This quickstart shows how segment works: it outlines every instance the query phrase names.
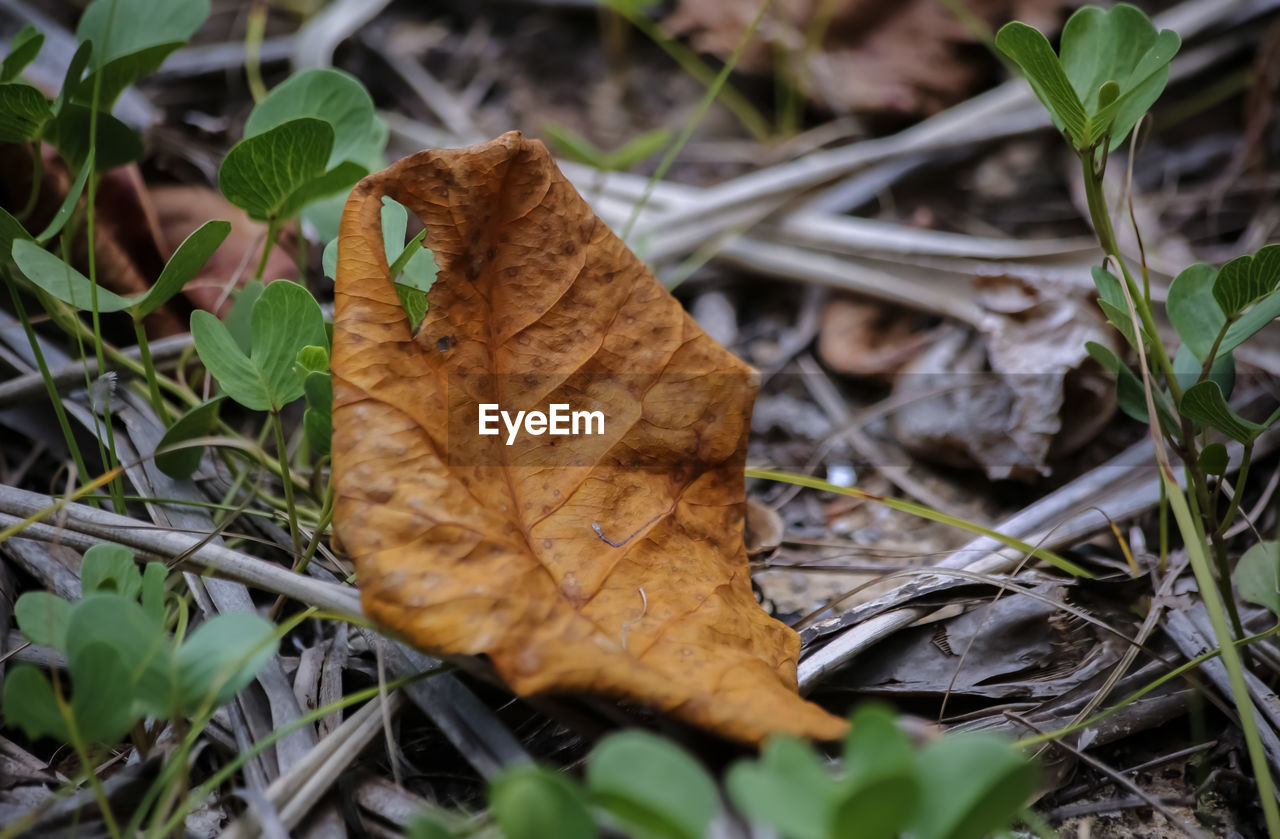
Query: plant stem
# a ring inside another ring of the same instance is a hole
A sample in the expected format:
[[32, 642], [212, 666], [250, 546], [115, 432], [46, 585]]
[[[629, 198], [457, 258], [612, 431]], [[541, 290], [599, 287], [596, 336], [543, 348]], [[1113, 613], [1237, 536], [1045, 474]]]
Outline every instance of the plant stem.
[[32, 186], [25, 205], [14, 217], [19, 221], [25, 221], [34, 211], [40, 197], [43, 180], [43, 161], [40, 142], [36, 141], [30, 144], [32, 159]]
[[25, 331], [49, 398], [50, 403], [76, 467], [80, 475], [86, 476], [90, 474], [71, 427], [60, 395], [51, 374], [38, 337], [33, 328], [15, 284], [10, 277], [4, 276], [4, 283], [9, 290], [15, 311]]
[[[1199, 548], [1210, 545], [1217, 576], [1217, 586], [1224, 599], [1226, 609], [1236, 638], [1244, 638], [1245, 634], [1231, 586], [1231, 577], [1226, 544], [1216, 533], [1210, 539], [1209, 532], [1217, 528], [1216, 512], [1206, 510], [1202, 505], [1207, 494], [1206, 488], [1200, 484], [1195, 484], [1196, 493], [1189, 498], [1190, 509], [1195, 513], [1197, 544]], [[1198, 477], [1187, 468], [1187, 478], [1189, 483], [1194, 483]], [[1204, 480], [1201, 474], [1199, 480]]]
[[154, 363], [152, 358], [148, 339], [142, 318], [134, 317], [133, 322], [138, 345], [140, 360], [147, 383], [151, 401], [161, 424], [167, 427], [169, 423], [169, 414], [162, 397], [160, 391]]
[[322, 535], [333, 519], [334, 492], [332, 484], [330, 484], [325, 493], [320, 517], [315, 526], [312, 536], [298, 565], [295, 570], [300, 573], [304, 571], [318, 548]]
[[255, 104], [260, 102], [268, 95], [261, 73], [260, 55], [265, 33], [268, 9], [265, 0], [255, 0], [250, 10], [246, 26], [245, 41], [245, 70], [250, 92]]
[[279, 234], [281, 226], [277, 220], [273, 218], [268, 221], [266, 237], [263, 246], [262, 254], [254, 276], [254, 281], [262, 281], [264, 276], [270, 253], [275, 246], [276, 240]]
[[278, 409], [272, 409], [271, 414], [271, 421], [275, 434], [277, 449], [277, 455], [281, 468], [288, 522], [294, 550], [295, 564], [300, 561], [302, 553], [302, 545], [301, 536], [298, 526], [291, 469], [289, 462], [286, 436], [281, 415]]
[[1226, 670], [1245, 739], [1269, 835], [1273, 839], [1280, 839], [1280, 807], [1274, 794], [1267, 758], [1261, 740], [1254, 709], [1245, 680], [1242, 658], [1228, 627], [1222, 599], [1204, 552], [1204, 542], [1197, 538], [1197, 529], [1185, 496], [1165, 463], [1161, 465], [1161, 478], [1166, 486], [1172, 512], [1183, 535], [1191, 565], [1209, 618], [1221, 650], [1221, 658]]
[[1227, 510], [1218, 526], [1217, 536], [1223, 536], [1233, 521], [1238, 511], [1251, 464], [1253, 443], [1245, 444], [1234, 492]]
[[1165, 377], [1176, 407], [1181, 401], [1181, 388], [1174, 375], [1172, 365], [1160, 339], [1153, 316], [1137, 284], [1130, 273], [1116, 241], [1114, 230], [1106, 205], [1101, 174], [1095, 167], [1095, 152], [1091, 150], [1080, 156], [1087, 202], [1092, 221], [1103, 252], [1117, 264], [1133, 300], [1133, 304], [1144, 329], [1150, 337], [1153, 356]]
[[94, 769], [94, 762], [79, 731], [78, 722], [71, 706], [63, 697], [60, 690], [56, 690], [54, 697], [59, 711], [67, 726], [71, 745], [81, 763], [81, 769], [93, 792], [94, 798], [102, 815], [104, 823], [113, 839], [122, 839], [122, 835], [104, 788]]

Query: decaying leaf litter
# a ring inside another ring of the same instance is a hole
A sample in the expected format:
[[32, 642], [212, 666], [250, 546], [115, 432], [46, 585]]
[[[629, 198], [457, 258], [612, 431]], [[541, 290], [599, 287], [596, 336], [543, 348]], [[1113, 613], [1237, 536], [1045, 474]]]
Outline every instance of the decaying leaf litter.
[[[964, 726], [1052, 730], [1147, 685], [1166, 666], [1213, 646], [1193, 596], [1172, 576], [1150, 574], [1157, 490], [1142, 430], [1120, 419], [1095, 428], [1111, 392], [1058, 329], [1094, 330], [1092, 307], [1076, 305], [1096, 256], [1029, 91], [1016, 80], [967, 99], [893, 100], [919, 122], [882, 142], [885, 115], [854, 99], [835, 108], [855, 116], [774, 147], [761, 147], [732, 113], [715, 108], [668, 179], [657, 184], [631, 230], [630, 244], [678, 293], [718, 340], [765, 374], [746, 461], [807, 471], [878, 494], [900, 494], [1088, 562], [1102, 582], [1068, 581], [991, 542], [900, 517], [873, 503], [752, 482], [748, 493], [780, 514], [783, 545], [754, 559], [765, 603], [801, 629], [806, 646], [797, 677], [819, 702], [838, 713], [866, 694], [892, 695], [927, 718], [944, 714]], [[555, 61], [616, 65], [594, 23], [572, 11], [525, 8], [507, 27], [463, 12], [427, 21], [340, 3], [306, 24], [274, 11], [263, 58], [305, 66], [335, 62], [387, 91], [387, 118], [401, 153], [494, 137], [513, 126], [538, 136], [543, 112], [602, 144], [616, 144], [620, 113], [641, 127], [681, 127], [701, 92], [634, 32], [624, 49], [640, 63], [572, 90], [503, 65], [526, 55], [523, 26], [584, 42]], [[618, 710], [594, 700], [542, 699], [512, 706], [475, 660], [458, 662], [479, 675], [429, 679], [404, 690], [427, 724], [394, 693], [340, 722], [336, 714], [285, 739], [249, 766], [247, 776], [292, 826], [309, 816], [313, 830], [342, 830], [329, 786], [338, 782], [369, 818], [402, 812], [418, 797], [478, 803], [476, 779], [527, 752], [567, 764]], [[1160, 24], [1178, 29], [1189, 46], [1173, 68], [1171, 127], [1159, 127], [1135, 162], [1134, 191], [1157, 296], [1182, 252], [1217, 260], [1224, 240], [1267, 241], [1266, 163], [1245, 166], [1234, 183], [1219, 179], [1222, 166], [1265, 153], [1240, 142], [1266, 129], [1228, 104], [1176, 113], [1229, 68], [1267, 70], [1259, 43], [1267, 4], [1189, 2], [1167, 10]], [[358, 611], [341, 552], [302, 578], [261, 559], [250, 542], [228, 550], [198, 508], [137, 507], [135, 523], [74, 504], [66, 515], [4, 542], [8, 590], [37, 584], [75, 594], [76, 554], [104, 535], [159, 556], [182, 556], [246, 585], [187, 577], [203, 609], [247, 609], [251, 590], [273, 591], [338, 613]], [[1240, 751], [1231, 726], [1209, 712], [1217, 737], [1196, 738], [1182, 722], [1196, 689], [1223, 690], [1220, 676], [1206, 666], [1197, 683], [1175, 682], [1072, 741], [1115, 767], [1166, 763], [1161, 780], [1136, 772], [1138, 787], [1159, 788], [1165, 810], [1223, 818], [1211, 831], [1252, 830], [1231, 811], [1196, 800], [1197, 767], [1205, 767], [1208, 796], [1223, 796], [1219, 772]], [[298, 634], [210, 736], [228, 745], [260, 737], [317, 701], [423, 665], [420, 656], [363, 630], [319, 622]], [[119, 114], [153, 126], [158, 159], [142, 169], [139, 201], [157, 207], [152, 178], [199, 184], [213, 158], [189, 137], [211, 143], [244, 118], [208, 78], [242, 59], [191, 51], [152, 85], [129, 93]], [[22, 443], [6, 444], [5, 525], [34, 513], [65, 488], [50, 481], [59, 441], [41, 430], [40, 385], [25, 338], [10, 320], [4, 331], [14, 401], [4, 421]], [[1148, 801], [1067, 755], [1044, 809], [1100, 835], [1128, 835], [1164, 820]], [[831, 349], [836, 310], [850, 304], [875, 307], [881, 322], [897, 323], [880, 369], [843, 372]], [[621, 233], [647, 187], [643, 174], [600, 173], [565, 160], [560, 167], [608, 226]], [[1014, 454], [959, 434], [940, 441], [930, 399], [945, 416], [975, 410], [975, 424], [1018, 415]], [[134, 451], [154, 450], [159, 431], [145, 401], [120, 388], [117, 420]], [[1254, 376], [1241, 394], [1273, 403], [1277, 348], [1265, 335], [1246, 357]], [[130, 482], [141, 496], [176, 499], [193, 492], [144, 465], [130, 469]], [[6, 743], [22, 780], [11, 789], [37, 796], [50, 782], [44, 762]], [[1005, 402], [968, 404], [961, 389], [944, 387], [959, 374], [997, 383]], [[1257, 477], [1249, 519], [1265, 533], [1273, 483]], [[461, 778], [406, 788], [385, 782], [407, 767]], [[1119, 523], [1145, 574], [1131, 581], [1106, 518]], [[238, 39], [234, 10], [224, 8], [210, 23], [209, 43]], [[130, 781], [155, 770], [139, 763], [114, 773], [110, 793], [128, 801]], [[265, 520], [244, 519], [256, 538], [288, 546], [289, 532]], [[92, 428], [94, 403], [86, 396], [66, 402], [74, 420]], [[380, 729], [392, 717], [402, 755], [386, 759]], [[189, 94], [201, 118], [158, 119]], [[1133, 609], [1158, 585], [1161, 622]], [[648, 72], [670, 79], [682, 101], [664, 103]], [[165, 254], [186, 234], [175, 226], [147, 245]], [[833, 596], [894, 571], [910, 572], [835, 602]], [[1048, 3], [1039, 10], [992, 10], [993, 20], [1062, 11]], [[108, 241], [133, 260], [149, 258], [114, 231]], [[47, 346], [51, 366], [79, 370], [62, 348]], [[458, 748], [457, 757], [439, 758], [439, 732]], [[1040, 352], [1050, 365], [1029, 369], [1016, 366]], [[582, 538], [608, 548], [584, 519]], [[1120, 662], [1128, 675], [1100, 692]], [[961, 571], [914, 574], [933, 563]], [[173, 532], [136, 529], [146, 519]], [[135, 291], [122, 267], [120, 293]]]

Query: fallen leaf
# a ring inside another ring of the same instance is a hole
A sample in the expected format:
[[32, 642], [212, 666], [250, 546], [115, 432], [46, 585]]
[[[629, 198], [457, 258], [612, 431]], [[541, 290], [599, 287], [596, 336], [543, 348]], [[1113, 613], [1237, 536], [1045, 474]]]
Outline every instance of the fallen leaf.
[[785, 535], [785, 526], [781, 516], [775, 509], [749, 497], [746, 508], [744, 541], [749, 555], [756, 556], [770, 553], [778, 548]]
[[[742, 56], [737, 68], [744, 72], [781, 75], [811, 99], [832, 110], [919, 116], [931, 114], [965, 98], [990, 70], [975, 57], [982, 46], [978, 34], [939, 0], [908, 0], [894, 4], [864, 0], [775, 0], [756, 36]], [[761, 0], [680, 0], [663, 25], [672, 33], [691, 36], [693, 47], [725, 59], [735, 50], [759, 8]], [[964, 0], [965, 9], [990, 28], [1018, 18], [1040, 29], [1056, 29], [1061, 11], [1079, 4], [1066, 0]], [[809, 48], [810, 34], [820, 13], [831, 15], [818, 49]]]
[[[513, 133], [468, 149], [420, 152], [358, 184], [344, 211], [339, 248], [333, 361], [335, 529], [356, 561], [364, 609], [370, 617], [436, 654], [486, 654], [515, 693], [596, 693], [644, 704], [731, 738], [756, 744], [776, 730], [828, 740], [842, 736], [846, 723], [797, 695], [798, 635], [760, 609], [752, 594], [743, 539], [745, 446], [757, 381], [752, 370], [707, 336], [571, 187], [542, 144]], [[414, 335], [390, 281], [380, 230], [381, 197], [390, 196], [421, 218], [440, 270], [428, 297], [428, 316]], [[524, 437], [515, 444], [475, 433], [479, 402], [513, 412], [555, 402], [602, 406], [607, 419], [603, 436]]]
[[[165, 185], [151, 188], [150, 193], [163, 239], [161, 246], [166, 258], [192, 232], [209, 219], [226, 219], [232, 223], [231, 232], [196, 277], [184, 287], [184, 293], [194, 306], [224, 317], [231, 304], [234, 290], [250, 281], [260, 259], [265, 238], [265, 226], [250, 220], [245, 212], [231, 204], [216, 190], [194, 185]], [[264, 276], [267, 281], [279, 279], [297, 280], [298, 269], [290, 255], [297, 247], [296, 232], [290, 229], [284, 234], [268, 258]]]
[[1074, 453], [1097, 436], [1116, 410], [1115, 388], [1102, 368], [1090, 358], [1084, 344], [1090, 341], [1116, 348], [1115, 331], [1108, 328], [1096, 305], [1079, 291], [1047, 281], [1036, 285], [1012, 276], [975, 277], [975, 299], [984, 309], [976, 334], [957, 329], [939, 329], [937, 341], [898, 374], [893, 396], [905, 404], [893, 416], [894, 438], [916, 456], [957, 467], [981, 467], [991, 479], [1033, 480], [1051, 472], [1050, 462]]
[[918, 314], [899, 307], [847, 297], [835, 297], [826, 304], [818, 337], [818, 354], [822, 361], [835, 372], [855, 376], [891, 379], [894, 373], [914, 357], [929, 340], [930, 333], [924, 329], [926, 321]]

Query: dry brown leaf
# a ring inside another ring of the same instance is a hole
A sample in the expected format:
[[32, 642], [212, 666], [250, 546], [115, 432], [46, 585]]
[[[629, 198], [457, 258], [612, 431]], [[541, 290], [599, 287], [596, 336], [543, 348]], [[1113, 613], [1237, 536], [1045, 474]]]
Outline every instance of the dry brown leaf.
[[913, 358], [930, 339], [924, 320], [919, 314], [900, 307], [848, 297], [835, 297], [826, 304], [818, 337], [818, 355], [827, 366], [836, 372], [856, 376], [888, 379]]
[[[217, 191], [197, 185], [167, 185], [151, 188], [150, 198], [154, 206], [163, 240], [161, 247], [167, 259], [183, 240], [209, 219], [226, 219], [232, 224], [230, 233], [197, 275], [184, 288], [184, 293], [194, 306], [224, 315], [234, 299], [233, 291], [250, 280], [260, 260], [265, 238], [265, 225], [250, 220], [245, 212], [229, 202]], [[264, 280], [297, 279], [298, 269], [290, 255], [297, 247], [296, 232], [288, 229], [267, 259]]]
[[[894, 3], [866, 0], [776, 0], [737, 67], [742, 71], [769, 74], [779, 72], [813, 100], [833, 110], [921, 116], [943, 109], [968, 95], [985, 71], [979, 37], [939, 0], [904, 0]], [[725, 59], [734, 51], [759, 9], [761, 0], [679, 0], [675, 12], [665, 20], [665, 27], [677, 34], [691, 35], [694, 47]], [[1043, 30], [1057, 27], [1061, 10], [1079, 4], [1073, 0], [964, 0], [965, 8], [993, 28], [1016, 18]], [[831, 17], [819, 50], [807, 49], [808, 34], [820, 9], [826, 7]]]
[[[757, 384], [752, 370], [708, 337], [574, 191], [541, 143], [512, 134], [469, 149], [421, 152], [361, 181], [346, 206], [340, 236], [333, 359], [335, 528], [355, 557], [365, 613], [426, 649], [442, 654], [486, 654], [515, 693], [597, 693], [642, 703], [734, 739], [756, 743], [776, 730], [825, 739], [841, 737], [846, 723], [796, 694], [797, 634], [765, 613], [753, 599], [743, 538], [745, 446]], [[379, 221], [382, 196], [390, 196], [421, 217], [441, 271], [429, 295], [429, 314], [414, 336], [388, 277]], [[552, 402], [601, 406], [607, 419], [602, 437], [523, 437], [514, 445], [476, 434], [477, 403], [496, 402], [505, 410], [544, 409]]]
[[980, 466], [991, 479], [1034, 480], [1051, 472], [1051, 462], [1073, 453], [1095, 438], [1113, 415], [1116, 405], [1114, 384], [1084, 348], [1089, 340], [1118, 349], [1114, 330], [1108, 328], [1096, 304], [1076, 288], [1044, 280], [1036, 284], [1011, 276], [975, 277], [975, 300], [984, 310], [976, 334], [955, 327], [938, 330], [939, 339], [898, 374], [893, 395], [905, 402], [893, 419], [894, 437], [908, 450], [922, 458], [962, 468]]

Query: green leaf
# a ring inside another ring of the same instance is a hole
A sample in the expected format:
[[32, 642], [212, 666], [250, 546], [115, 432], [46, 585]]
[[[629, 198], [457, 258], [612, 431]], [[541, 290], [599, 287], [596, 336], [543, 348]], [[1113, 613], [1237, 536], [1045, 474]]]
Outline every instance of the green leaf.
[[68, 601], [49, 592], [31, 591], [21, 595], [15, 603], [14, 614], [17, 624], [23, 635], [31, 643], [46, 646], [58, 650], [66, 650], [66, 634], [73, 606]]
[[347, 190], [367, 174], [367, 170], [359, 164], [348, 161], [343, 161], [333, 168], [295, 190], [282, 205], [279, 211], [279, 218], [291, 218], [307, 206], [316, 201]]
[[587, 787], [598, 803], [623, 820], [663, 839], [702, 839], [719, 806], [715, 784], [699, 764], [672, 742], [643, 731], [633, 730], [608, 735], [593, 751], [588, 760], [586, 774]]
[[[1144, 386], [1138, 375], [1119, 359], [1111, 349], [1095, 342], [1086, 342], [1086, 349], [1090, 356], [1107, 370], [1117, 376], [1117, 395], [1119, 407], [1130, 417], [1142, 423], [1148, 423], [1148, 414]], [[1167, 430], [1176, 429], [1178, 425], [1166, 401], [1164, 393], [1156, 392], [1153, 396], [1162, 426]]]
[[149, 315], [178, 293], [196, 275], [226, 238], [231, 229], [230, 221], [214, 220], [207, 222], [188, 236], [171, 256], [158, 279], [137, 304], [137, 316]]
[[416, 331], [425, 317], [428, 307], [427, 297], [425, 292], [403, 283], [395, 283], [393, 286], [401, 305], [407, 316], [412, 331]]
[[141, 595], [141, 602], [145, 613], [153, 620], [162, 623], [165, 615], [164, 604], [165, 587], [167, 576], [167, 568], [163, 563], [153, 561], [147, 563], [142, 574]]
[[497, 776], [490, 785], [489, 800], [491, 811], [505, 839], [594, 839], [597, 835], [596, 827], [579, 789], [561, 774], [544, 768], [525, 765], [507, 769]]
[[12, 39], [9, 52], [0, 65], [0, 82], [5, 83], [12, 81], [38, 56], [46, 37], [33, 26], [29, 24], [17, 32]]
[[59, 208], [43, 231], [35, 237], [37, 242], [47, 243], [62, 230], [74, 211], [84, 190], [91, 168], [87, 164], [81, 166], [76, 178]]
[[1101, 107], [1091, 119], [1090, 143], [1109, 135], [1108, 151], [1114, 151], [1122, 145], [1132, 129], [1160, 96], [1167, 84], [1169, 75], [1168, 65], [1181, 46], [1180, 37], [1171, 30], [1163, 30], [1128, 79], [1121, 86], [1124, 92]]
[[157, 447], [155, 462], [157, 468], [167, 476], [181, 480], [189, 478], [198, 469], [204, 453], [204, 446], [192, 445], [165, 451], [190, 440], [210, 436], [216, 427], [221, 403], [225, 397], [217, 396], [190, 409], [166, 430]]
[[607, 155], [608, 170], [626, 171], [660, 151], [671, 141], [671, 131], [665, 128], [660, 128], [639, 135]]
[[[1199, 381], [1203, 368], [1203, 363], [1198, 359], [1187, 345], [1183, 344], [1178, 349], [1172, 361], [1173, 370], [1181, 388], [1185, 390]], [[1234, 389], [1235, 379], [1235, 365], [1233, 356], [1229, 353], [1218, 352], [1215, 356], [1208, 378], [1218, 384], [1225, 398], [1229, 398]]]
[[1133, 322], [1123, 288], [1120, 280], [1112, 274], [1099, 266], [1093, 266], [1092, 277], [1099, 294], [1099, 305], [1111, 325], [1121, 332], [1131, 346], [1135, 345]]
[[583, 164], [599, 168], [606, 168], [604, 164], [606, 154], [602, 149], [572, 129], [554, 120], [546, 120], [541, 127], [547, 142], [556, 154]]
[[[95, 171], [100, 172], [129, 163], [141, 157], [144, 150], [141, 138], [136, 131], [110, 114], [100, 110], [97, 114], [94, 161]], [[83, 166], [89, 155], [90, 119], [93, 112], [84, 105], [68, 103], [46, 128], [45, 137], [75, 169]]]
[[303, 380], [307, 406], [303, 418], [303, 425], [308, 443], [317, 456], [324, 456], [331, 452], [333, 391], [331, 377], [328, 372], [312, 372]]
[[74, 605], [67, 630], [67, 660], [75, 660], [89, 644], [103, 643], [115, 651], [126, 666], [135, 697], [149, 716], [168, 718], [173, 711], [172, 645], [161, 621], [145, 610], [134, 600], [112, 593], [90, 594]]
[[331, 280], [336, 278], [337, 255], [338, 245], [338, 237], [332, 237], [324, 248], [322, 256], [322, 268], [323, 274]]
[[119, 652], [106, 643], [95, 640], [77, 648], [68, 661], [73, 689], [71, 708], [79, 733], [85, 740], [93, 743], [112, 744], [118, 742], [142, 716], [135, 711], [133, 688], [128, 669]]
[[1230, 352], [1280, 316], [1280, 291], [1275, 291], [1260, 299], [1251, 306], [1229, 327], [1219, 348], [1220, 352]]
[[1225, 444], [1218, 442], [1214, 442], [1207, 445], [1202, 449], [1198, 461], [1200, 468], [1208, 475], [1220, 476], [1225, 475], [1229, 466], [1229, 456]]
[[389, 266], [395, 263], [404, 249], [405, 241], [407, 235], [408, 211], [402, 204], [389, 196], [383, 196], [380, 211], [380, 222], [383, 240], [385, 257]]
[[326, 374], [330, 368], [329, 354], [326, 346], [313, 345], [304, 347], [300, 350], [297, 356], [297, 363], [304, 372], [309, 373], [321, 372]]
[[[42, 290], [54, 297], [77, 308], [87, 310], [91, 308], [93, 287], [89, 280], [61, 259], [32, 242], [20, 240], [13, 243], [13, 258], [24, 275]], [[97, 307], [99, 312], [107, 313], [120, 311], [129, 307], [134, 301], [120, 296], [100, 286], [97, 290]]]
[[265, 282], [254, 280], [247, 283], [236, 292], [232, 305], [223, 321], [236, 343], [246, 355], [250, 353], [252, 346], [252, 330], [251, 323], [253, 307], [265, 287]]
[[918, 754], [917, 767], [921, 788], [929, 794], [923, 806], [917, 807], [907, 832], [916, 839], [983, 839], [993, 832], [1009, 827], [1035, 791], [1037, 779], [1037, 768], [1010, 743], [994, 735], [976, 732], [944, 735], [928, 745]]
[[211, 313], [199, 310], [191, 313], [190, 330], [198, 354], [205, 368], [227, 395], [240, 404], [253, 410], [267, 411], [272, 409], [273, 401], [265, 380], [257, 366], [239, 347], [224, 324]]
[[1255, 254], [1241, 256], [1231, 260], [1222, 266], [1213, 287], [1213, 295], [1227, 317], [1234, 317], [1241, 313], [1248, 307], [1274, 291], [1280, 283], [1280, 245], [1268, 245]]
[[842, 793], [835, 809], [832, 836], [856, 835], [865, 839], [893, 839], [899, 835], [915, 811], [921, 795], [914, 754], [909, 738], [897, 725], [892, 711], [882, 706], [870, 705], [859, 709], [853, 717], [844, 750], [846, 770]]
[[[350, 191], [346, 190], [308, 204], [301, 213], [302, 220], [314, 229], [314, 238], [323, 241], [331, 241], [339, 235], [341, 217]], [[384, 151], [389, 137], [389, 129], [385, 120], [375, 113], [368, 135], [353, 155], [348, 159], [363, 166], [369, 172], [381, 170], [387, 165]]]
[[1078, 146], [1085, 134], [1086, 114], [1084, 106], [1047, 39], [1039, 31], [1015, 20], [1003, 26], [996, 35], [995, 45], [1020, 66], [1037, 96], [1049, 111], [1058, 127], [1065, 130], [1069, 138]]
[[142, 576], [134, 560], [133, 550], [114, 543], [100, 543], [91, 547], [84, 555], [81, 568], [82, 597], [97, 593], [116, 593], [130, 600], [136, 599], [141, 592]]
[[1169, 319], [1183, 342], [1198, 359], [1203, 361], [1212, 349], [1215, 341], [1226, 323], [1226, 317], [1213, 294], [1213, 287], [1219, 271], [1215, 267], [1206, 263], [1196, 263], [1179, 273], [1169, 288], [1166, 309]]
[[[1110, 9], [1087, 6], [1076, 11], [1064, 27], [1061, 44], [1061, 66], [1089, 116], [1089, 131], [1083, 138], [1083, 148], [1091, 145], [1108, 132], [1111, 136], [1109, 148], [1113, 150], [1119, 146], [1137, 121], [1157, 99], [1167, 83], [1167, 65], [1180, 46], [1180, 39], [1170, 30], [1158, 32], [1146, 14], [1130, 4], [1118, 3]], [[1104, 87], [1110, 100], [1102, 100]]]
[[326, 122], [312, 118], [299, 118], [238, 142], [226, 155], [219, 170], [219, 185], [226, 198], [258, 220], [281, 217], [281, 211], [297, 192], [325, 174], [325, 167], [333, 145], [333, 128]]
[[72, 56], [65, 73], [63, 82], [53, 106], [54, 114], [60, 114], [69, 101], [73, 92], [78, 89], [79, 83], [88, 64], [92, 53], [92, 44], [88, 42], [81, 42]]
[[21, 223], [4, 209], [0, 207], [0, 267], [7, 265], [11, 258], [14, 241], [34, 241]]
[[299, 353], [306, 346], [328, 346], [328, 340], [323, 314], [318, 304], [307, 289], [294, 282], [278, 281], [268, 285], [255, 303], [251, 319], [252, 333], [252, 359], [262, 372], [277, 407], [281, 407], [303, 395], [303, 378], [294, 367]]
[[774, 736], [765, 744], [759, 761], [740, 761], [731, 767], [725, 779], [726, 790], [737, 809], [751, 822], [772, 827], [788, 839], [828, 839], [832, 834], [832, 819], [837, 797], [837, 783], [813, 749], [804, 742], [790, 736]]
[[390, 271], [394, 282], [424, 292], [429, 291], [434, 282], [438, 270], [432, 253], [429, 249], [422, 246], [426, 230], [419, 232], [412, 240], [405, 245], [404, 249], [390, 265]]
[[406, 839], [457, 839], [457, 835], [440, 823], [427, 817], [418, 817], [409, 824], [405, 832]]
[[1280, 617], [1280, 541], [1264, 541], [1251, 547], [1240, 559], [1234, 573], [1235, 584], [1241, 598], [1266, 608]]
[[1195, 385], [1184, 392], [1178, 409], [1183, 416], [1222, 432], [1232, 439], [1242, 443], [1251, 443], [1266, 427], [1244, 419], [1231, 410], [1218, 383], [1210, 379]]
[[155, 71], [172, 52], [183, 46], [209, 17], [210, 0], [94, 0], [81, 17], [75, 33], [79, 42], [92, 41], [95, 46], [89, 66], [90, 73], [76, 91], [77, 101], [87, 102], [91, 99], [96, 75], [101, 77], [99, 107], [107, 108], [123, 90], [140, 78]]
[[251, 351], [247, 356], [236, 343], [225, 325], [209, 312], [195, 311], [191, 319], [191, 332], [201, 360], [223, 389], [232, 399], [253, 410], [278, 409], [302, 396], [304, 376], [294, 367], [299, 350], [310, 345], [327, 345], [327, 339], [322, 312], [313, 297], [300, 285], [286, 280], [268, 284], [254, 303], [251, 318]]
[[274, 624], [251, 612], [230, 612], [221, 614], [201, 624], [180, 647], [177, 654], [177, 690], [180, 713], [194, 715], [203, 709], [217, 707], [228, 701], [251, 681], [264, 664], [275, 655], [279, 644]]
[[[401, 304], [408, 317], [411, 329], [416, 330], [425, 316], [428, 307], [426, 294], [434, 282], [438, 270], [433, 255], [429, 250], [420, 246], [425, 236], [425, 230], [420, 232], [408, 243], [403, 245], [407, 229], [408, 213], [405, 207], [390, 197], [384, 197], [380, 215], [385, 253], [394, 287]], [[336, 268], [336, 248], [334, 258]]]
[[62, 716], [51, 684], [43, 673], [30, 664], [18, 664], [6, 674], [3, 687], [3, 711], [6, 724], [21, 728], [27, 737], [32, 740], [47, 736], [65, 742], [70, 741], [70, 734], [65, 720]]
[[0, 142], [9, 143], [28, 143], [40, 137], [45, 124], [54, 116], [50, 101], [38, 89], [24, 83], [0, 84]]
[[333, 130], [334, 141], [325, 166], [332, 167], [343, 161], [351, 161], [362, 165], [366, 162], [375, 112], [373, 101], [362, 83], [348, 74], [328, 67], [297, 72], [272, 90], [251, 112], [245, 126], [244, 137], [253, 137], [294, 119], [305, 117], [317, 118], [329, 123]]

